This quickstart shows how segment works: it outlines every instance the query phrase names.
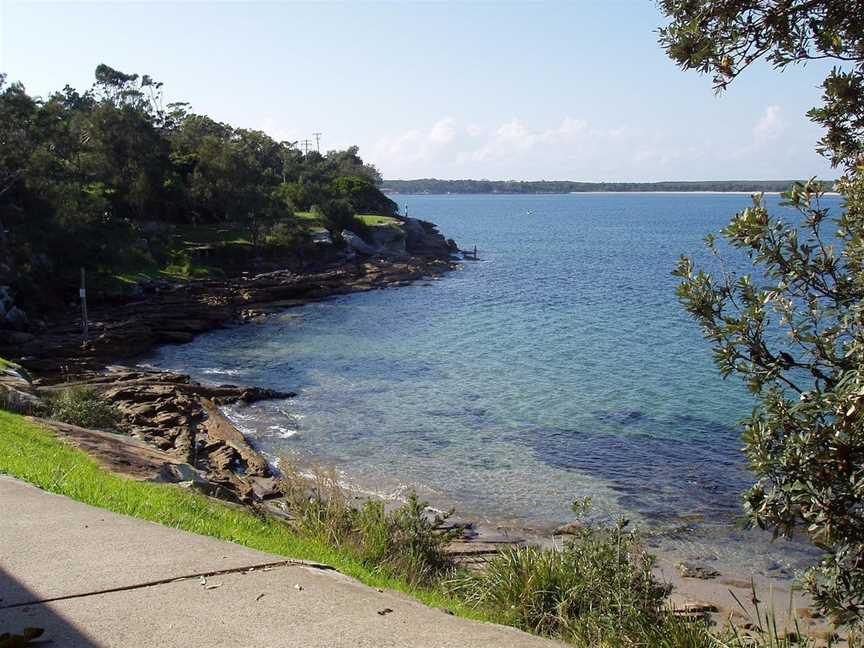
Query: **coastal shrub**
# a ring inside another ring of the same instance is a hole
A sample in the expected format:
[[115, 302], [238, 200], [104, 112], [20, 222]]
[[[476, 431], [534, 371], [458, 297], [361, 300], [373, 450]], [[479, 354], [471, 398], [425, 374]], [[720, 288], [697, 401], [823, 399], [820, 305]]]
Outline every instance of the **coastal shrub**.
[[319, 208], [325, 222], [327, 229], [329, 230], [334, 241], [342, 241], [341, 233], [344, 229], [350, 231], [364, 238], [368, 233], [368, 227], [361, 219], [357, 218], [355, 210], [351, 203], [345, 199], [334, 199], [322, 203]]
[[[750, 262], [749, 273], [732, 273], [724, 263], [713, 273], [697, 267], [691, 258], [682, 257], [674, 273], [680, 280], [677, 296], [711, 343], [721, 376], [740, 375], [756, 398], [756, 405], [744, 423], [745, 452], [756, 481], [743, 498], [750, 522], [784, 537], [801, 528], [824, 555], [807, 573], [806, 584], [818, 606], [841, 624], [864, 626], [864, 369], [864, 105], [864, 14], [859, 3], [837, 0], [778, 2], [771, 0], [662, 0], [659, 4], [670, 22], [658, 33], [668, 55], [682, 67], [712, 74], [716, 90], [723, 90], [748, 67], [763, 57], [779, 69], [817, 59], [831, 59], [834, 65], [822, 83], [822, 105], [809, 110], [808, 117], [825, 129], [816, 149], [842, 173], [833, 188], [842, 198], [842, 206], [830, 210], [821, 199], [829, 188], [815, 181], [795, 184], [784, 196], [793, 222], [784, 222], [768, 211], [758, 193], [750, 207], [735, 215], [722, 233], [723, 243]], [[709, 251], [721, 257], [719, 242], [707, 237]]]
[[585, 525], [558, 550], [529, 546], [516, 546], [504, 550], [490, 560], [484, 570], [465, 574], [451, 582], [452, 590], [476, 607], [490, 607], [507, 611], [513, 624], [527, 631], [592, 645], [599, 642], [633, 638], [645, 632], [649, 628], [663, 626], [669, 617], [664, 608], [669, 587], [658, 582], [653, 575], [654, 558], [640, 548], [637, 535], [623, 521], [612, 527]]
[[391, 573], [401, 575], [411, 582], [429, 584], [452, 570], [453, 564], [444, 551], [444, 546], [459, 533], [454, 530], [445, 530], [441, 528], [450, 514], [431, 513], [426, 502], [421, 501], [413, 491], [403, 505], [387, 513], [383, 501], [369, 499], [359, 510], [357, 516], [357, 527], [361, 540], [361, 558], [369, 564], [381, 565]]
[[353, 175], [337, 177], [332, 184], [332, 190], [336, 195], [349, 201], [356, 212], [361, 213], [370, 213], [392, 215], [398, 211], [398, 205], [378, 189], [371, 178]]
[[109, 403], [100, 397], [97, 391], [92, 388], [80, 386], [75, 386], [64, 390], [47, 401], [47, 413], [48, 418], [83, 427], [100, 429], [113, 428], [119, 420], [119, 415], [116, 409]]
[[300, 225], [293, 222], [281, 221], [272, 225], [267, 232], [265, 236], [266, 243], [269, 247], [278, 248], [285, 248], [296, 250], [306, 247], [309, 243], [309, 237]]
[[443, 548], [458, 532], [442, 528], [450, 514], [430, 513], [427, 503], [422, 501], [412, 492], [405, 503], [388, 512], [383, 501], [370, 499], [360, 502], [350, 498], [332, 473], [317, 472], [311, 477], [301, 475], [294, 471], [285, 471], [283, 489], [288, 500], [296, 529], [300, 533], [348, 552], [369, 567], [404, 579], [413, 585], [432, 585], [453, 571], [453, 565]]

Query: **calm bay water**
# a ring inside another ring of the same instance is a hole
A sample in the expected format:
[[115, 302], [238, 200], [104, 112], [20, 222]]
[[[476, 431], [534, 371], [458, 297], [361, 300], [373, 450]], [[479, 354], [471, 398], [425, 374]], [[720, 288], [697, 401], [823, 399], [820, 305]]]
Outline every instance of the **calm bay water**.
[[[768, 545], [763, 533], [735, 531], [734, 522], [740, 511], [738, 496], [751, 479], [743, 466], [737, 422], [753, 404], [738, 380], [721, 381], [711, 362], [710, 348], [676, 301], [671, 270], [681, 253], [701, 253], [704, 234], [717, 231], [750, 200], [748, 196], [697, 194], [583, 194], [531, 196], [397, 196], [413, 215], [430, 220], [467, 249], [477, 244], [481, 258], [442, 278], [409, 287], [341, 297], [271, 316], [261, 323], [211, 332], [186, 345], [164, 347], [147, 362], [184, 371], [202, 380], [243, 383], [299, 392], [296, 399], [232, 409], [229, 414], [271, 458], [336, 467], [347, 481], [363, 489], [398, 498], [412, 487], [439, 507], [454, 505], [466, 515], [505, 525], [546, 529], [570, 519], [569, 504], [575, 497], [591, 494], [597, 514], [626, 515], [639, 525], [663, 532], [655, 542], [689, 557], [748, 565], [758, 572], [774, 573], [799, 567], [806, 552], [796, 545]], [[782, 215], [777, 197], [765, 198]]]

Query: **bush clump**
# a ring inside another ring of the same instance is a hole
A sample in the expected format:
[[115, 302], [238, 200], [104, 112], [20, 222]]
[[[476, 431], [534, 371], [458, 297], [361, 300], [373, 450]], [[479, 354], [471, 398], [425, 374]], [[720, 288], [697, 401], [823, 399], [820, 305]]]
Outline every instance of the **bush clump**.
[[525, 630], [593, 645], [595, 641], [613, 636], [628, 636], [664, 622], [667, 615], [664, 607], [670, 588], [658, 582], [652, 574], [654, 558], [639, 548], [637, 535], [627, 530], [625, 521], [611, 528], [586, 525], [558, 551], [529, 546], [508, 548], [490, 560], [485, 571], [465, 574], [452, 582], [453, 590], [474, 606], [509, 610], [510, 622]]
[[453, 572], [453, 564], [443, 548], [459, 532], [443, 528], [449, 514], [430, 514], [427, 503], [421, 501], [413, 491], [405, 503], [394, 510], [388, 511], [381, 500], [367, 500], [358, 506], [354, 505], [333, 475], [316, 474], [311, 480], [295, 474], [288, 476], [283, 485], [293, 515], [296, 529], [301, 533], [349, 552], [369, 567], [404, 579], [413, 585], [433, 585]]
[[52, 419], [82, 427], [102, 429], [115, 427], [119, 419], [119, 415], [116, 409], [109, 403], [100, 397], [97, 391], [93, 388], [77, 386], [66, 389], [47, 401], [47, 416]]
[[325, 225], [335, 242], [342, 242], [341, 232], [347, 230], [352, 232], [364, 239], [368, 234], [368, 227], [361, 219], [357, 218], [354, 208], [347, 199], [334, 199], [323, 203], [317, 208], [324, 220]]

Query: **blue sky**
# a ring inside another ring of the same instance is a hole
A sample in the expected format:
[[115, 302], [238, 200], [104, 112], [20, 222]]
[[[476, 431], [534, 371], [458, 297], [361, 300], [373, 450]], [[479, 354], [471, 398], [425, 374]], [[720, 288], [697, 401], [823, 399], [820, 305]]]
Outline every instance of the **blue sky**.
[[437, 177], [448, 178], [613, 180], [716, 179], [782, 179], [833, 174], [828, 164], [812, 150], [820, 132], [803, 114], [818, 102], [826, 65], [791, 68], [781, 74], [764, 65], [748, 70], [723, 96], [714, 96], [709, 77], [680, 71], [657, 46], [655, 29], [664, 22], [652, 0], [544, 2], [158, 3], [28, 3], [0, 0], [0, 69], [39, 96], [69, 84], [83, 90], [91, 85], [93, 70], [101, 61], [126, 72], [146, 73], [165, 84], [167, 101], [189, 101], [195, 110], [239, 126], [262, 129], [280, 139], [298, 140], [322, 131], [322, 150], [358, 144], [364, 158], [376, 164], [387, 178]]

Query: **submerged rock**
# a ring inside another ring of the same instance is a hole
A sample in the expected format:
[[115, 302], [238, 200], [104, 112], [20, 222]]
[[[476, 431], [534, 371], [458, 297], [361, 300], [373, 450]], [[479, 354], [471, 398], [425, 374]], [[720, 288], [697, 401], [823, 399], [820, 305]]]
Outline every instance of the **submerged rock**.
[[687, 561], [676, 564], [676, 566], [681, 576], [686, 578], [709, 579], [713, 579], [720, 576], [720, 572], [711, 567], [697, 563]]
[[553, 532], [554, 535], [576, 535], [584, 528], [584, 524], [579, 521], [572, 521], [557, 527]]

